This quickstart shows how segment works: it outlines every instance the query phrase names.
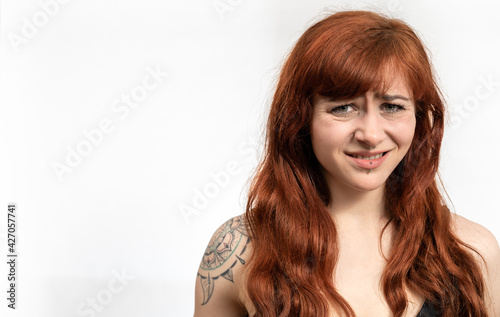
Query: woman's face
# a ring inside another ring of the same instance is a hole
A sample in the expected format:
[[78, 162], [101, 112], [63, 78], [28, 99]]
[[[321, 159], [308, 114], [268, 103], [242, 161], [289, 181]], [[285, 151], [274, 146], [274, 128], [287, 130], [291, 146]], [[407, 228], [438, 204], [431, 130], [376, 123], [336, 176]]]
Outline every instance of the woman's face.
[[354, 99], [337, 100], [316, 94], [313, 99], [314, 110], [311, 126], [311, 139], [314, 152], [322, 167], [322, 172], [330, 186], [348, 186], [356, 190], [365, 191], [373, 190], [383, 185], [389, 176], [406, 154], [411, 144], [416, 126], [415, 107], [411, 92], [401, 80], [394, 80], [390, 88], [384, 95], [370, 91]]

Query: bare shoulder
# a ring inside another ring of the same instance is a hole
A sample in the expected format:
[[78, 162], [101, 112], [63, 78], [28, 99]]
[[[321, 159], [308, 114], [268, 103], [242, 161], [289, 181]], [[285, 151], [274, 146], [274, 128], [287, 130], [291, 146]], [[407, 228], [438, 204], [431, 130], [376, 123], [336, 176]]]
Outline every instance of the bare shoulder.
[[482, 269], [483, 275], [485, 279], [487, 290], [486, 297], [486, 304], [488, 308], [489, 316], [500, 317], [500, 246], [495, 236], [485, 227], [462, 216], [451, 213], [453, 229], [460, 240], [473, 247], [480, 254], [484, 261], [477, 257]]
[[239, 294], [241, 277], [240, 271], [247, 261], [249, 245], [250, 241], [244, 214], [231, 218], [225, 222], [215, 231], [206, 248], [201, 260], [196, 279], [195, 294], [195, 316], [217, 315], [218, 316], [244, 316], [246, 312], [241, 302]]
[[472, 246], [483, 256], [489, 257], [497, 255], [500, 250], [498, 242], [495, 236], [487, 228], [480, 224], [472, 221], [462, 216], [452, 213], [452, 223], [455, 234], [464, 242]]

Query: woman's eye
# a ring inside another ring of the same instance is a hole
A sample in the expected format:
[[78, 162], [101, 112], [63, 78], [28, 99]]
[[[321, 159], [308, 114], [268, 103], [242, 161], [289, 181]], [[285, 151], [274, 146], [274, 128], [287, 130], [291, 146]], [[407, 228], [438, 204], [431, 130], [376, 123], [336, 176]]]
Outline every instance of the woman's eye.
[[406, 110], [406, 108], [404, 106], [396, 104], [386, 104], [388, 103], [384, 104], [385, 107], [388, 112], [397, 112]]
[[329, 112], [339, 115], [346, 115], [350, 113], [350, 111], [348, 111], [349, 107], [353, 107], [352, 106], [351, 104], [347, 104], [345, 105], [341, 105], [334, 108]]

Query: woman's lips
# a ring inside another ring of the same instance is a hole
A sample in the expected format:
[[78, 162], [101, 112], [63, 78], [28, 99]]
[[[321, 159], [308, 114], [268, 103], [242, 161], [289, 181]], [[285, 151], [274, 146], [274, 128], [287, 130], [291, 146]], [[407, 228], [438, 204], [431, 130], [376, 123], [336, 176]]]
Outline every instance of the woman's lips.
[[[375, 159], [364, 159], [358, 158], [351, 156], [353, 154], [346, 154], [347, 157], [360, 167], [366, 169], [373, 169], [378, 167], [381, 166], [386, 159], [390, 153], [390, 151], [388, 151], [380, 157]], [[373, 153], [372, 155], [369, 156], [373, 156]]]

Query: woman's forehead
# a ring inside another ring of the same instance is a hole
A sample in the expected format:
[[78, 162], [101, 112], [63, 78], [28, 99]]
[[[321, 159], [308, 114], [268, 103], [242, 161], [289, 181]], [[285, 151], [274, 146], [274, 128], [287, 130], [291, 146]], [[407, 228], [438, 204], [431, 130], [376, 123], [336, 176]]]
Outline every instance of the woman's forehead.
[[404, 76], [398, 75], [400, 76], [393, 76], [388, 78], [384, 78], [385, 82], [382, 84], [383, 90], [374, 90], [375, 96], [384, 99], [388, 99], [382, 97], [387, 96], [401, 96], [409, 100], [411, 100], [413, 97], [412, 89], [410, 88], [405, 79]]
[[322, 95], [330, 97], [330, 99], [353, 99], [358, 98], [369, 92], [373, 93], [374, 97], [380, 99], [387, 101], [393, 101], [397, 99], [410, 102], [413, 101], [413, 95], [412, 91], [405, 81], [398, 78], [393, 78], [392, 80], [381, 83], [365, 91], [359, 91], [353, 95], [344, 95], [330, 96], [322, 94], [320, 90], [312, 95]]

